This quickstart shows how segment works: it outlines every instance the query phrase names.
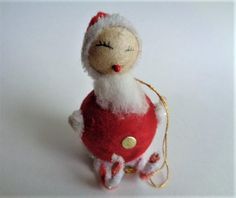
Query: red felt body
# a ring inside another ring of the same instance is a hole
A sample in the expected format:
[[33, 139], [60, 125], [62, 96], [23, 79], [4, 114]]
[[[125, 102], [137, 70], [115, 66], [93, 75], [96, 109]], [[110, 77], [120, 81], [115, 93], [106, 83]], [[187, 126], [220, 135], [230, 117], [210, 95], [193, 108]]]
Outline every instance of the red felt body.
[[[145, 115], [129, 114], [121, 114], [117, 115], [108, 110], [102, 109], [96, 102], [96, 97], [93, 90], [84, 100], [81, 106], [81, 109], [84, 121], [84, 131], [82, 136], [82, 140], [85, 145], [92, 154], [96, 157], [103, 160], [111, 161], [111, 157], [113, 153], [122, 156], [126, 162], [132, 161], [142, 155], [147, 149], [151, 143], [156, 132], [158, 122], [155, 113], [155, 107], [149, 98], [146, 96], [147, 101], [149, 105], [149, 108]], [[131, 149], [126, 149], [122, 147], [122, 140], [128, 136], [132, 136], [136, 138], [137, 142], [136, 146]]]

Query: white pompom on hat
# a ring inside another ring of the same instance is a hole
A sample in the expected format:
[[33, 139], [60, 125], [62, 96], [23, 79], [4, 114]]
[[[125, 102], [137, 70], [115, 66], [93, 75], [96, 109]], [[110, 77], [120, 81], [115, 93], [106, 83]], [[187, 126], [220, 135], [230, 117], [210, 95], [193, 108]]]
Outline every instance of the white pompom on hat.
[[122, 27], [126, 28], [135, 35], [138, 41], [140, 46], [141, 46], [141, 42], [135, 29], [129, 21], [122, 16], [118, 14], [110, 14], [112, 15], [103, 12], [99, 12], [91, 19], [84, 37], [81, 56], [82, 57], [82, 61], [84, 68], [92, 78], [97, 79], [101, 74], [94, 70], [89, 64], [88, 56], [89, 54], [89, 49], [91, 45], [93, 42], [102, 31], [104, 28], [109, 27]]

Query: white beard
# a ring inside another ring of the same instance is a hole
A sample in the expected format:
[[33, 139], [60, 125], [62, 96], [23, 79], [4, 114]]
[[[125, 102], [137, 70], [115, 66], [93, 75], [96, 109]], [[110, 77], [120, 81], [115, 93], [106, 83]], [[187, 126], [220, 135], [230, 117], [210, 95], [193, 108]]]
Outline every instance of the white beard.
[[104, 75], [100, 77], [94, 81], [94, 91], [97, 98], [96, 102], [104, 109], [108, 109], [117, 114], [122, 113], [130, 113], [143, 114], [147, 112], [148, 106], [146, 99], [145, 94], [141, 87], [138, 83], [128, 72], [124, 74], [112, 75]]

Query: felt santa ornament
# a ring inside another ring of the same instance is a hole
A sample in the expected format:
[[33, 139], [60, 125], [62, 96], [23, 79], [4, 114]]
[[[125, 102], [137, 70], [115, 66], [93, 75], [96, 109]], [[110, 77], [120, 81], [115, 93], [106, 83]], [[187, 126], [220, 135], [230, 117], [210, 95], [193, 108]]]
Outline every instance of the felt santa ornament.
[[[167, 116], [166, 111], [166, 101], [151, 86], [133, 77], [132, 70], [139, 55], [141, 50], [141, 45], [140, 40], [133, 26], [123, 17], [117, 14], [110, 15], [99, 11], [91, 20], [85, 34], [82, 50], [82, 61], [84, 68], [94, 80], [94, 88], [87, 96], [84, 100], [79, 110], [74, 111], [69, 118], [69, 122], [75, 132], [79, 133], [83, 143], [94, 159], [94, 168], [102, 183], [106, 188], [111, 189], [118, 186], [122, 179], [124, 173], [138, 173], [141, 179], [148, 180], [156, 187], [155, 183], [150, 178], [158, 171], [164, 167], [168, 169], [167, 162], [166, 147], [167, 133], [165, 133], [163, 144], [163, 151], [161, 154], [154, 150], [148, 157], [144, 157], [147, 150], [153, 141], [159, 125], [164, 116]], [[159, 102], [155, 105], [142, 89], [140, 82], [146, 85], [154, 91], [159, 97]], [[162, 187], [168, 178], [168, 173], [167, 178], [161, 185]], [[163, 158], [161, 161], [160, 156]]]

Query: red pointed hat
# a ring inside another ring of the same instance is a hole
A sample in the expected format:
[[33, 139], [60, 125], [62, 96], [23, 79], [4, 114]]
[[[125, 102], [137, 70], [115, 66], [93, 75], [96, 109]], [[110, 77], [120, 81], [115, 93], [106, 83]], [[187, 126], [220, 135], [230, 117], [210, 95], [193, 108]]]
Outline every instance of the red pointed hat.
[[94, 16], [92, 18], [89, 23], [89, 24], [85, 33], [82, 50], [81, 57], [82, 55], [82, 62], [85, 69], [89, 74], [91, 77], [96, 78], [101, 75], [93, 69], [89, 64], [88, 57], [89, 53], [89, 49], [94, 40], [96, 40], [97, 36], [101, 33], [104, 28], [109, 27], [123, 27], [127, 29], [135, 35], [137, 35], [136, 36], [141, 46], [141, 43], [135, 29], [132, 25], [127, 19], [122, 16], [118, 14], [110, 14], [100, 11]]
[[109, 16], [109, 14], [104, 12], [101, 12], [101, 11], [97, 13], [98, 14], [93, 17], [92, 18], [90, 21], [90, 22], [87, 29], [96, 23], [97, 23], [98, 20], [104, 17]]

